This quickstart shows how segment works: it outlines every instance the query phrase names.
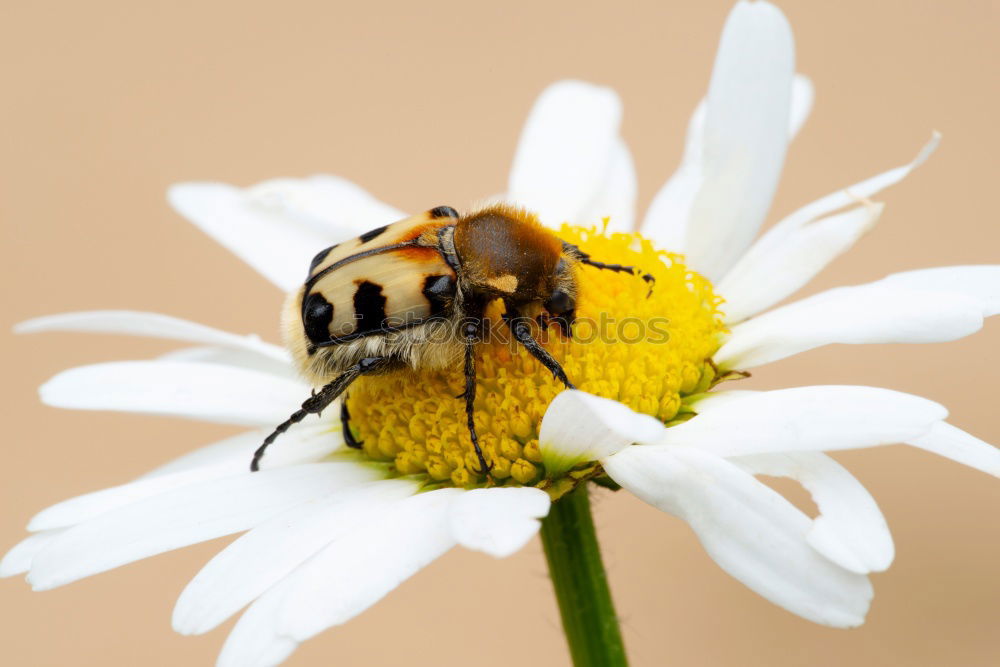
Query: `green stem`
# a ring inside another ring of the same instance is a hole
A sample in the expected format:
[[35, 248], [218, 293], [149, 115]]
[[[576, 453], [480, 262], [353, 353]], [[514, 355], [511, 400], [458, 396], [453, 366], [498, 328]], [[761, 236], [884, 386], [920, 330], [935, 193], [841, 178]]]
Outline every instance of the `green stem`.
[[627, 661], [618, 622], [609, 590], [591, 515], [587, 484], [583, 483], [554, 503], [542, 524], [541, 535], [548, 564], [574, 666], [579, 667], [626, 667]]

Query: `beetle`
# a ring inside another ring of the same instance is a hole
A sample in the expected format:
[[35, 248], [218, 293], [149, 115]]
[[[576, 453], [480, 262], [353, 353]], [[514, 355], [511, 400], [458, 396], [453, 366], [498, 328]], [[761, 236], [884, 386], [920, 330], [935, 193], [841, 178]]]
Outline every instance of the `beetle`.
[[[462, 216], [453, 208], [445, 205], [364, 233], [358, 237], [322, 250], [312, 260], [305, 284], [287, 300], [283, 316], [284, 339], [301, 373], [320, 388], [265, 439], [253, 455], [250, 471], [257, 471], [265, 450], [281, 433], [310, 414], [320, 414], [360, 376], [392, 373], [405, 368], [436, 370], [464, 364], [465, 390], [458, 398], [464, 399], [469, 433], [480, 466], [479, 475], [490, 471], [479, 444], [473, 419], [476, 390], [475, 347], [481, 337], [487, 305], [500, 299], [506, 308], [502, 318], [516, 341], [568, 388], [575, 388], [560, 365], [532, 335], [530, 321], [556, 326], [564, 336], [570, 337], [579, 290], [574, 272], [579, 264], [638, 275], [652, 284], [653, 278], [634, 267], [599, 262], [541, 225], [536, 215], [514, 206], [499, 203]], [[346, 444], [360, 448], [349, 428], [346, 403], [341, 403], [341, 416]]]

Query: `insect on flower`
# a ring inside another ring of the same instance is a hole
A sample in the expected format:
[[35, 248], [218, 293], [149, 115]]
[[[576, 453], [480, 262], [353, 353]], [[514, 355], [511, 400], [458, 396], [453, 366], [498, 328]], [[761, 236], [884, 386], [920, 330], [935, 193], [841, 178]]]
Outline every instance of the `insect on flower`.
[[[265, 439], [252, 458], [251, 470], [256, 471], [267, 447], [292, 425], [312, 414], [320, 414], [361, 375], [386, 374], [406, 368], [433, 370], [454, 367], [464, 358], [465, 386], [464, 392], [468, 429], [482, 475], [491, 471], [478, 442], [473, 412], [476, 391], [475, 348], [482, 336], [487, 305], [500, 299], [504, 306], [503, 320], [517, 341], [568, 388], [575, 388], [560, 365], [533, 336], [529, 322], [533, 320], [546, 327], [554, 324], [563, 336], [570, 337], [579, 288], [574, 274], [579, 264], [638, 275], [638, 268], [596, 261], [574, 245], [561, 240], [539, 223], [536, 215], [510, 205], [495, 205], [464, 216], [446, 205], [367, 232], [354, 239], [322, 250], [313, 258], [305, 284], [287, 300], [284, 315], [285, 340], [302, 372], [315, 386], [322, 386]], [[340, 406], [346, 444], [357, 448], [361, 446], [351, 433], [346, 402]], [[653, 276], [642, 274], [649, 283]]]

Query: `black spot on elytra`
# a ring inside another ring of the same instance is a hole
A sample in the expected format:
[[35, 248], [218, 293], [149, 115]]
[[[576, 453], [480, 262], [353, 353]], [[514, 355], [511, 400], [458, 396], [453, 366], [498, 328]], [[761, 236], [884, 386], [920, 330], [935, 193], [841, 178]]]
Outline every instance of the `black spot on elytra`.
[[318, 291], [308, 295], [303, 306], [303, 322], [306, 334], [312, 343], [317, 344], [330, 340], [330, 334], [329, 327], [333, 319], [334, 307]]
[[430, 312], [431, 316], [439, 316], [445, 313], [455, 295], [456, 289], [455, 281], [452, 276], [446, 275], [432, 275], [426, 277], [422, 291], [423, 295], [426, 297], [430, 305]]
[[309, 270], [310, 275], [315, 269], [318, 265], [322, 263], [331, 251], [337, 247], [337, 243], [321, 251], [315, 255], [311, 262]]
[[360, 235], [359, 239], [362, 243], [366, 243], [376, 238], [382, 234], [388, 229], [388, 224], [380, 227], [373, 229]]
[[356, 332], [362, 332], [376, 330], [381, 328], [386, 319], [385, 307], [387, 300], [382, 293], [382, 286], [365, 280], [359, 284], [353, 298], [356, 322]]
[[439, 218], [448, 217], [457, 219], [459, 216], [458, 212], [453, 208], [449, 206], [439, 206], [430, 210], [429, 214], [431, 218]]

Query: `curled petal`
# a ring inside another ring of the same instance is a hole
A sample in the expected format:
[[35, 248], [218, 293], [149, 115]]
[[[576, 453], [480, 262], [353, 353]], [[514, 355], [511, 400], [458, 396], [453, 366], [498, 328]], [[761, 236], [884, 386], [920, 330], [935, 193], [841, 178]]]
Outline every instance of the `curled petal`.
[[737, 457], [731, 460], [749, 473], [792, 478], [802, 484], [810, 493], [819, 510], [819, 516], [813, 521], [806, 538], [808, 543], [820, 553], [845, 569], [861, 574], [888, 569], [894, 557], [894, 545], [885, 519], [871, 495], [851, 473], [831, 458], [819, 452], [795, 452]]
[[646, 502], [688, 522], [708, 553], [723, 570], [763, 597], [791, 612], [814, 622], [835, 627], [853, 627], [863, 623], [873, 592], [867, 577], [843, 569], [818, 553], [805, 540], [811, 524], [809, 518], [774, 491], [735, 465], [710, 453], [686, 447], [650, 446], [628, 448], [603, 461], [605, 469], [614, 480]]

